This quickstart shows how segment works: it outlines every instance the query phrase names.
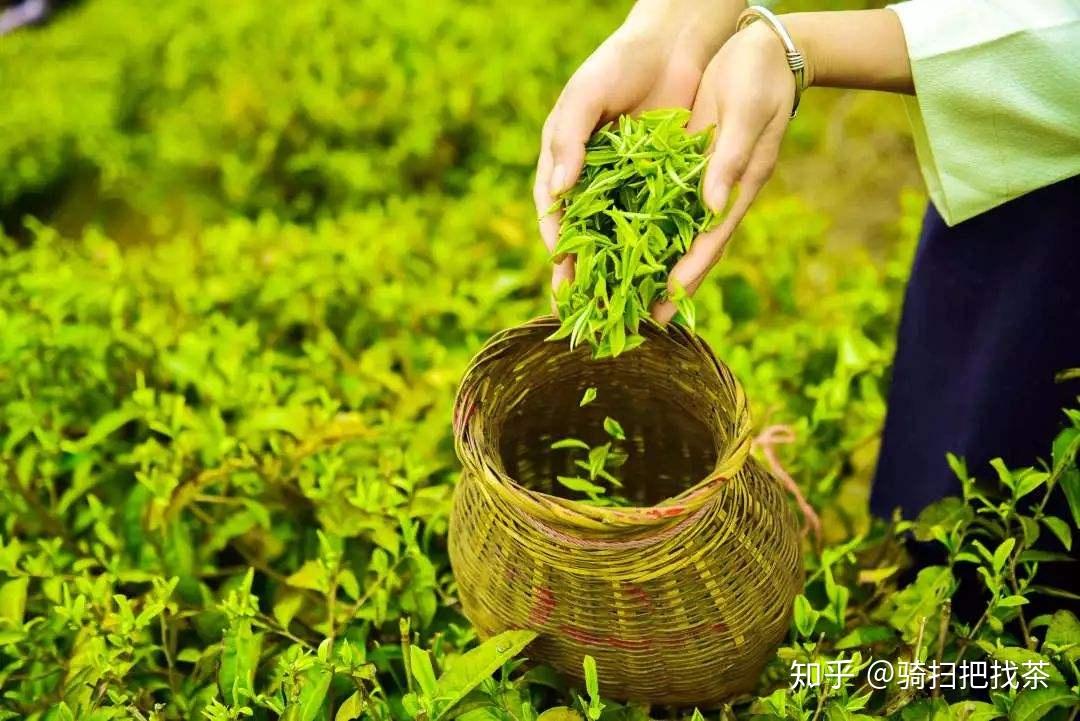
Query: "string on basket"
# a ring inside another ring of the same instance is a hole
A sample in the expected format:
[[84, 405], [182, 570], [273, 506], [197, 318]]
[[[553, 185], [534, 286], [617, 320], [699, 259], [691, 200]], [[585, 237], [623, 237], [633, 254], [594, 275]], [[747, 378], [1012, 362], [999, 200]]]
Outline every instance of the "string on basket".
[[820, 547], [822, 542], [822, 532], [820, 518], [803, 494], [795, 481], [780, 462], [776, 450], [776, 445], [793, 443], [796, 439], [794, 430], [790, 425], [776, 424], [764, 428], [754, 440], [754, 445], [760, 448], [771, 471], [783, 484], [796, 501], [804, 520], [803, 531], [804, 535], [809, 531], [813, 536], [815, 545]]

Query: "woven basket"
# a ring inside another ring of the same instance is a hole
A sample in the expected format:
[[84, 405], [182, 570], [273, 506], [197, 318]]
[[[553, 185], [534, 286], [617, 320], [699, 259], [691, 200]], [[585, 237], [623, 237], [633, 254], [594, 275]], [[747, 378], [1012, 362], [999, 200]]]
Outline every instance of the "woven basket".
[[[465, 614], [485, 637], [507, 629], [532, 629], [541, 633], [528, 654], [580, 682], [584, 655], [595, 657], [604, 696], [659, 704], [707, 706], [750, 690], [787, 628], [793, 600], [803, 583], [797, 526], [775, 479], [750, 456], [751, 426], [745, 397], [735, 378], [700, 339], [677, 327], [644, 329], [645, 344], [614, 359], [592, 360], [587, 347], [571, 351], [566, 342], [544, 342], [559, 324], [548, 316], [496, 334], [475, 357], [459, 389], [454, 418], [457, 453], [465, 469], [455, 491], [449, 538], [450, 556]], [[626, 433], [629, 458], [619, 472], [632, 507], [599, 507], [559, 497], [555, 475], [574, 475], [569, 451], [551, 451], [551, 442], [571, 435], [595, 446], [608, 440], [601, 425], [606, 415], [620, 421]], [[579, 408], [585, 388], [597, 387], [597, 399]]]

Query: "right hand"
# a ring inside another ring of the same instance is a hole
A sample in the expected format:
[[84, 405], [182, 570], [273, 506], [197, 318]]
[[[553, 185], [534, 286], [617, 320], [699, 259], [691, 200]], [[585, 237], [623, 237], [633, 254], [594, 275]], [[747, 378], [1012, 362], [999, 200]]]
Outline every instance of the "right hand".
[[[654, 108], [692, 106], [703, 71], [720, 44], [729, 36], [741, 3], [705, 3], [706, 8], [675, 2], [654, 9], [641, 2], [633, 11], [627, 22], [598, 47], [569, 80], [544, 125], [534, 188], [534, 196], [542, 237], [549, 251], [553, 251], [557, 241], [561, 212], [548, 213], [555, 197], [577, 181], [583, 166], [586, 142], [599, 126], [624, 114], [633, 114]], [[558, 259], [552, 277], [552, 289], [573, 278], [573, 257]]]

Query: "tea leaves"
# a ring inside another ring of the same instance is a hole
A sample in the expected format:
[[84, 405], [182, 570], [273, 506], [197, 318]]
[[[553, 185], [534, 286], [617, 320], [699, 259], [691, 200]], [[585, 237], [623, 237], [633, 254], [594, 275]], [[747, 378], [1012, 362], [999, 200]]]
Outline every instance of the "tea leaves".
[[[587, 146], [584, 171], [578, 182], [555, 203], [564, 211], [553, 260], [571, 253], [576, 259], [575, 278], [555, 290], [556, 305], [562, 324], [551, 340], [569, 338], [571, 346], [587, 342], [596, 358], [615, 357], [644, 342], [638, 331], [655, 303], [667, 297], [668, 274], [699, 233], [709, 229], [717, 220], [700, 199], [700, 184], [710, 132], [690, 134], [683, 128], [690, 114], [682, 109], [648, 111], [637, 118], [625, 117], [598, 130]], [[695, 321], [694, 305], [684, 290], [677, 287], [671, 299], [677, 304], [680, 320], [693, 329]]]
[[[463, 616], [446, 552], [448, 509], [457, 468], [450, 417], [456, 383], [485, 337], [544, 311], [546, 272], [528, 189], [540, 124], [559, 85], [625, 12], [625, 4], [600, 2], [338, 3], [85, 0], [67, 5], [51, 22], [0, 41], [0, 225], [0, 719], [39, 721], [433, 720], [642, 721], [681, 713], [606, 700], [604, 672], [589, 663], [581, 689], [544, 666], [522, 666], [529, 631], [485, 642]], [[833, 546], [807, 556], [807, 586], [793, 632], [745, 703], [682, 718], [734, 719], [986, 718], [1068, 716], [1069, 694], [1008, 690], [985, 702], [916, 698], [897, 688], [874, 694], [789, 689], [792, 660], [933, 658], [942, 637], [946, 656], [986, 662], [998, 644], [1032, 651], [1013, 658], [1050, 662], [1075, 695], [1080, 625], [1068, 610], [1031, 618], [1033, 601], [1075, 601], [1034, 574], [1069, 559], [1080, 514], [1080, 410], [1069, 411], [1046, 470], [1002, 469], [1003, 496], [986, 495], [998, 478], [956, 462], [966, 495], [919, 517], [916, 537], [941, 546], [950, 561], [910, 583], [886, 531], [870, 526], [863, 503], [882, 417], [898, 307], [925, 197], [904, 193], [897, 213], [891, 189], [872, 237], [885, 260], [829, 249], [830, 210], [849, 202], [848, 188], [827, 197], [788, 193], [763, 198], [742, 224], [744, 237], [692, 303], [674, 286], [670, 298], [734, 369], [759, 415], [797, 426], [800, 445], [780, 452], [812, 502], [830, 515]], [[699, 145], [663, 114], [615, 123], [591, 141], [582, 182], [558, 202], [569, 209], [559, 251], [578, 255], [579, 282], [563, 289], [562, 337], [614, 356], [634, 349], [650, 305], [665, 295], [670, 267], [709, 219], [698, 206]], [[565, 440], [566, 476], [602, 503], [618, 503], [620, 431], [608, 422], [607, 435]], [[964, 569], [976, 567], [985, 618], [980, 627], [943, 616]], [[832, 148], [813, 148], [806, 129], [832, 120], [814, 103], [793, 127], [797, 152], [819, 169], [837, 162]], [[904, 137], [876, 123], [891, 107], [870, 98], [847, 114], [883, 136]], [[1050, 488], [1071, 502], [1060, 522], [1036, 509]], [[596, 388], [583, 391], [584, 412], [596, 411]]]

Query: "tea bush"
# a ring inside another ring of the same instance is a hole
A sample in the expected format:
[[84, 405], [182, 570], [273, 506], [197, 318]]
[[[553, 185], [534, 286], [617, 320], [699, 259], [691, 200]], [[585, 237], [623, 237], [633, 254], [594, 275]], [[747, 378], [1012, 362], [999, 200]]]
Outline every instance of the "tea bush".
[[[602, 701], [603, 678], [570, 690], [547, 670], [512, 660], [530, 640], [524, 631], [480, 644], [458, 609], [444, 545], [449, 497], [457, 470], [450, 430], [450, 401], [469, 357], [491, 333], [547, 310], [547, 266], [527, 188], [537, 129], [563, 78], [626, 9], [622, 3], [285, 3], [126, 3], [92, 0], [63, 10], [51, 25], [0, 42], [0, 212], [6, 231], [0, 251], [0, 718], [31, 719], [490, 719], [644, 719], [650, 710]], [[877, 259], [831, 242], [836, 219], [802, 196], [786, 194], [782, 172], [696, 300], [698, 329], [739, 375], [760, 425], [791, 423], [799, 440], [779, 453], [824, 516], [828, 547], [806, 554], [811, 570], [790, 638], [753, 697], [709, 717], [807, 719], [1052, 717], [1076, 702], [1076, 619], [1067, 613], [1021, 620], [1032, 565], [1051, 551], [1029, 548], [1038, 526], [1068, 549], [1073, 522], [1048, 520], [1028, 501], [1077, 487], [1075, 413], [1042, 470], [1000, 470], [1007, 498], [984, 505], [985, 492], [969, 482], [967, 504], [950, 500], [894, 531], [937, 540], [947, 560], [906, 581], [893, 533], [865, 518], [865, 495], [881, 422], [899, 301], [923, 200], [905, 193], [898, 218], [873, 227]], [[845, 692], [785, 691], [792, 662], [843, 658], [862, 665], [870, 655], [898, 659], [1034, 659], [1054, 667], [1048, 689], [1006, 691], [975, 701], [896, 687], [869, 695], [862, 675]], [[824, 164], [817, 138], [845, 97], [805, 105], [786, 152]], [[943, 612], [965, 565], [982, 567], [987, 612], [977, 625]], [[855, 104], [854, 120], [897, 118], [895, 106]]]
[[308, 218], [423, 188], [459, 194], [469, 188], [477, 174], [524, 178], [534, 163], [537, 131], [551, 101], [551, 91], [626, 12], [623, 3], [573, 1], [543, 8], [539, 3], [435, 3], [419, 1], [343, 3], [321, 0], [312, 2], [214, 3], [198, 0], [145, 4], [103, 0], [78, 6], [46, 33], [15, 35], [0, 45], [1, 88], [0, 163], [9, 169], [0, 181], [0, 203], [55, 189], [66, 180], [98, 183], [104, 197], [116, 197], [163, 222], [170, 216], [220, 217], [228, 212], [254, 213], [270, 207], [283, 216]]
[[[417, 190], [457, 195], [497, 183], [524, 184], [532, 170], [540, 125], [568, 74], [626, 14], [627, 0], [509, 3], [269, 1], [259, 3], [215, 3], [208, 0], [171, 0], [165, 4], [91, 0], [60, 9], [57, 20], [43, 29], [6, 36], [0, 45], [0, 220], [10, 232], [20, 232], [22, 214], [49, 215], [60, 227], [79, 229], [86, 222], [108, 223], [123, 240], [167, 235], [237, 213], [250, 217], [270, 208], [278, 217], [310, 220]], [[851, 157], [894, 145], [895, 128], [905, 121], [898, 105], [820, 98], [818, 107], [805, 110], [791, 143], [799, 149], [821, 146], [825, 126], [835, 138], [837, 116], [859, 125], [860, 135], [869, 122], [889, 129]], [[840, 169], [846, 182], [880, 164], [857, 162]], [[889, 182], [910, 162], [891, 165]], [[840, 116], [827, 112], [841, 100], [846, 107]], [[863, 3], [831, 0], [830, 5], [858, 5]], [[820, 5], [798, 0], [789, 6]]]

